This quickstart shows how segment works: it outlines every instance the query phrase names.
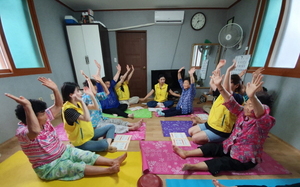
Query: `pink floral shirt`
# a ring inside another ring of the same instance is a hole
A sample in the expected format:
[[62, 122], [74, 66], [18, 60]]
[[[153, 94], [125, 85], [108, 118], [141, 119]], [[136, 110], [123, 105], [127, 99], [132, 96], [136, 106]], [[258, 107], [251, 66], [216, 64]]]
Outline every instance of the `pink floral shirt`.
[[[232, 133], [229, 138], [223, 141], [223, 148], [225, 154], [230, 153], [231, 158], [238, 160], [243, 163], [249, 162], [250, 161], [254, 163], [261, 163], [261, 157], [263, 150], [263, 145], [268, 135], [269, 131], [275, 124], [275, 118], [269, 115], [270, 110], [268, 106], [264, 105], [265, 114], [259, 118], [252, 118], [244, 115], [243, 107], [236, 102], [231, 95], [231, 99], [223, 104], [228, 108], [229, 111], [237, 116], [237, 119]], [[253, 116], [255, 116], [253, 110], [252, 112]]]

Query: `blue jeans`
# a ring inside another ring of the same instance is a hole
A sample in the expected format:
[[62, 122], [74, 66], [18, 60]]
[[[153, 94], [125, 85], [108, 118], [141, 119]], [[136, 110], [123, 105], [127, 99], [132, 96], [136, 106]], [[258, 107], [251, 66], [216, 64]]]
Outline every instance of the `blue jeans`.
[[[114, 125], [111, 124], [104, 126], [94, 130], [94, 137], [89, 141], [79, 146], [77, 146], [75, 147], [83, 150], [87, 150], [95, 152], [101, 151], [105, 151], [108, 149], [108, 145], [109, 146], [107, 141], [106, 138], [109, 138], [114, 139], [115, 127]], [[98, 138], [102, 137], [105, 136], [105, 138], [98, 140]]]
[[[171, 100], [167, 101], [163, 102], [163, 103], [166, 108], [169, 108], [173, 106], [174, 105], [174, 101], [169, 101]], [[158, 102], [156, 101], [149, 101], [148, 103], [147, 101], [147, 106], [150, 107], [156, 107]]]

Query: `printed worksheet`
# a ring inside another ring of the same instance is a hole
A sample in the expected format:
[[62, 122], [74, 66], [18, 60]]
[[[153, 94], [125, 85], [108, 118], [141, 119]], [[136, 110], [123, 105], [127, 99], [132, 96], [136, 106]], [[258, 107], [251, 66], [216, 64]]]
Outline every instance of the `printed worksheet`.
[[116, 147], [118, 151], [119, 150], [127, 150], [131, 139], [132, 135], [116, 135], [113, 144], [112, 142], [112, 146]]
[[172, 139], [172, 144], [178, 146], [191, 146], [189, 141], [188, 138], [187, 138], [185, 133], [170, 133], [171, 141]]
[[244, 70], [248, 68], [249, 63], [251, 55], [239, 55], [241, 56], [237, 56], [235, 57], [236, 63], [236, 68], [230, 73], [233, 74], [238, 74], [242, 72]]

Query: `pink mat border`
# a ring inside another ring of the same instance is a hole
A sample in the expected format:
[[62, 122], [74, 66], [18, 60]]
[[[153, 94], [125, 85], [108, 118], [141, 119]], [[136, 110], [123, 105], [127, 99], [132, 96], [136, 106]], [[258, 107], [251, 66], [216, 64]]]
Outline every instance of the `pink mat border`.
[[[144, 174], [150, 173], [154, 174], [171, 175], [212, 175], [206, 171], [199, 171], [195, 172], [189, 171], [181, 171], [181, 166], [172, 167], [173, 162], [169, 164], [168, 171], [154, 171], [156, 160], [148, 160], [145, 152], [145, 148], [150, 146], [146, 144], [160, 145], [159, 146], [165, 154], [166, 152], [166, 158], [176, 155], [179, 159], [174, 162], [184, 164], [182, 163], [196, 163], [207, 160], [212, 158], [194, 157], [183, 159], [181, 158], [173, 152], [172, 147], [172, 141], [140, 141], [140, 145], [142, 156], [142, 168]], [[221, 172], [220, 175], [280, 175], [291, 174], [291, 173], [266, 153], [264, 151], [262, 158], [264, 160], [269, 160], [265, 164], [259, 165], [252, 169], [247, 171], [241, 171], [239, 172], [235, 171], [225, 172]], [[190, 141], [192, 147], [182, 147], [183, 149], [188, 150], [194, 149], [199, 146]], [[154, 145], [150, 150], [157, 150]], [[268, 166], [274, 167], [272, 172]], [[160, 160], [161, 158], [156, 157], [155, 159]], [[263, 172], [268, 171], [270, 172]]]

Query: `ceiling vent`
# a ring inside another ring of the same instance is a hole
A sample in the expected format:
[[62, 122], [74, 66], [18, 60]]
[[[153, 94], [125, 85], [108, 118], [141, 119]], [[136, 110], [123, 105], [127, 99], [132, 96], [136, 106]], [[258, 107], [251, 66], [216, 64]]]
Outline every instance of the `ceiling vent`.
[[184, 11], [155, 11], [154, 19], [156, 24], [182, 24], [184, 19]]

